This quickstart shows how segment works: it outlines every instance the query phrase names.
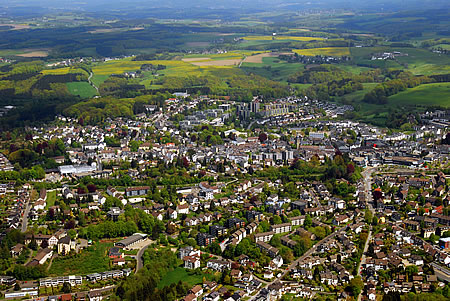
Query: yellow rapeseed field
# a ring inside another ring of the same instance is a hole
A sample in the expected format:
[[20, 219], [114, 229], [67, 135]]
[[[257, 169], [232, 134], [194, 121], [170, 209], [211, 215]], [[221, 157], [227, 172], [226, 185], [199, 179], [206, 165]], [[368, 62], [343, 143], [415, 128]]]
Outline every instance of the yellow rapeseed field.
[[292, 51], [300, 55], [311, 56], [321, 55], [330, 56], [349, 56], [350, 52], [348, 47], [329, 47], [325, 48], [321, 48], [303, 49], [295, 49]]
[[308, 37], [290, 36], [247, 36], [243, 38], [244, 40], [253, 41], [260, 41], [279, 40], [285, 40], [304, 41], [323, 40], [324, 40], [324, 38], [316, 37]]

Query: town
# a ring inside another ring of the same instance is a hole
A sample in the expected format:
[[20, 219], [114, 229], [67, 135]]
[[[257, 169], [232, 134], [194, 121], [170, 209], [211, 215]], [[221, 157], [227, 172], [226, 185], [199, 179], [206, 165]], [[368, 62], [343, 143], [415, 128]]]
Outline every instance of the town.
[[39, 300], [95, 300], [139, 297], [144, 291], [132, 285], [143, 281], [140, 275], [158, 274], [157, 279], [173, 291], [169, 300], [289, 300], [296, 298], [328, 300], [376, 300], [382, 295], [395, 296], [406, 293], [437, 292], [448, 298], [450, 273], [449, 160], [449, 111], [430, 111], [422, 115], [420, 121], [404, 131], [392, 131], [345, 119], [345, 114], [352, 111], [352, 107], [293, 97], [267, 102], [256, 97], [248, 104], [179, 92], [160, 105], [146, 105], [136, 118], [110, 118], [99, 125], [62, 115], [43, 127], [27, 127], [24, 133], [6, 132], [1, 135], [4, 152], [0, 158], [2, 241], [1, 262], [3, 274], [0, 278], [3, 296], [7, 299], [27, 297]]

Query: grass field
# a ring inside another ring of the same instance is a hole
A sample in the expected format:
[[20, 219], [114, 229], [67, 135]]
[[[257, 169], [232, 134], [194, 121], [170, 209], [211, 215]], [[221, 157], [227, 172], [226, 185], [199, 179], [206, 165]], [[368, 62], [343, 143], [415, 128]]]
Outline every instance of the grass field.
[[47, 193], [47, 197], [45, 210], [47, 210], [51, 207], [54, 206], [56, 199], [56, 189], [55, 191], [51, 191]]
[[433, 83], [431, 84], [426, 84], [415, 87], [399, 93], [389, 97], [388, 100], [389, 104], [393, 105], [404, 106], [414, 105], [425, 106], [429, 106], [434, 105], [441, 106], [446, 108], [450, 108], [450, 83]]
[[300, 55], [311, 56], [321, 55], [328, 56], [349, 56], [350, 52], [348, 47], [325, 47], [327, 48], [322, 48], [302, 49], [295, 49], [292, 51]]
[[289, 63], [282, 61], [275, 57], [262, 57], [262, 63], [243, 63], [241, 69], [249, 73], [253, 73], [270, 79], [279, 81], [286, 82], [288, 77], [292, 74], [304, 69], [304, 65], [300, 63]]
[[[405, 69], [416, 75], [445, 74], [450, 72], [450, 56], [431, 52], [431, 50], [415, 48], [403, 48], [384, 46], [382, 47], [364, 47], [358, 48], [354, 47], [350, 48], [350, 51], [355, 63], [360, 64], [369, 64], [381, 68], [388, 68]], [[398, 56], [395, 60], [379, 60], [371, 61], [371, 55], [375, 53], [389, 52], [393, 52], [398, 51], [408, 55], [402, 56]]]
[[187, 270], [181, 267], [179, 267], [174, 270], [168, 273], [163, 277], [158, 285], [158, 288], [162, 288], [169, 285], [173, 283], [178, 283], [180, 280], [189, 284], [191, 287], [197, 284], [201, 284], [204, 276], [207, 280], [211, 280], [211, 274], [207, 273], [203, 273], [199, 275], [190, 275]]
[[97, 94], [97, 93], [96, 89], [86, 82], [68, 82], [70, 83], [66, 83], [68, 89], [71, 94], [80, 96], [82, 99], [91, 98]]
[[48, 274], [54, 276], [77, 275], [84, 275], [92, 273], [101, 272], [109, 270], [109, 258], [107, 255], [108, 248], [113, 246], [113, 243], [97, 243], [73, 257], [59, 257], [54, 260]]
[[302, 41], [309, 41], [320, 40], [324, 40], [324, 38], [316, 37], [308, 37], [290, 36], [247, 36], [243, 38], [244, 40], [253, 41], [264, 41], [279, 40], [283, 40]]

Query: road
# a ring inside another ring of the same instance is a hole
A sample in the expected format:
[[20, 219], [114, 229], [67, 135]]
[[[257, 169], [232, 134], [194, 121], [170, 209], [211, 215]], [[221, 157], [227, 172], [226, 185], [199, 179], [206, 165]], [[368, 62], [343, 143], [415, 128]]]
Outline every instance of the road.
[[89, 85], [90, 83], [92, 87], [93, 86], [97, 91], [97, 93], [99, 93], [99, 89], [98, 88], [91, 80], [92, 76], [93, 78], [93, 73], [91, 72], [88, 78]]
[[[335, 236], [343, 231], [345, 231], [348, 227], [346, 226], [331, 234], [321, 240], [313, 246], [304, 254], [290, 264], [287, 269], [282, 272], [281, 275], [274, 280], [267, 284], [266, 288], [276, 282], [280, 281], [285, 275], [293, 269], [303, 260], [314, 253], [316, 249], [316, 247], [332, 238], [336, 237]], [[258, 292], [249, 300], [255, 300], [259, 294], [259, 290]]]
[[143, 262], [142, 257], [145, 251], [154, 241], [150, 240], [148, 240], [145, 246], [139, 250], [136, 256], [137, 263], [136, 264], [136, 274], [143, 266]]
[[[374, 168], [368, 168], [362, 173], [364, 181], [364, 186], [366, 203], [366, 207], [371, 211], [374, 216], [375, 212], [375, 211], [372, 205], [371, 185], [372, 180], [372, 176], [371, 176], [374, 170]], [[362, 257], [357, 269], [358, 271], [358, 275], [362, 277], [362, 269], [361, 267], [365, 265], [366, 259], [366, 253], [367, 253], [372, 234], [372, 226], [370, 226], [370, 227], [367, 239], [365, 245]], [[362, 294], [358, 294], [358, 301], [361, 301]]]
[[438, 278], [447, 282], [450, 282], [450, 270], [433, 262], [431, 264], [433, 268], [435, 273]]
[[21, 232], [25, 232], [27, 231], [28, 221], [28, 217], [31, 207], [30, 202], [29, 200], [26, 204], [22, 219], [22, 223]]

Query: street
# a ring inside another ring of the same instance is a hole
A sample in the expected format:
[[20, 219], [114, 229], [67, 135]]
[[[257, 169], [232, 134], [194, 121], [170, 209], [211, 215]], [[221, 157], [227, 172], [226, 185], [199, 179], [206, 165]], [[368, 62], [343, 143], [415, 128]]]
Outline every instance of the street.
[[[371, 181], [372, 179], [371, 175], [373, 171], [373, 168], [368, 168], [362, 173], [364, 181], [364, 185], [366, 201], [366, 205], [368, 209], [373, 213], [371, 214], [375, 214], [375, 211], [372, 205], [371, 185]], [[367, 239], [365, 244], [363, 253], [361, 259], [357, 269], [358, 269], [358, 275], [362, 277], [362, 268], [365, 264], [366, 260], [366, 253], [367, 253], [372, 234], [372, 227], [370, 224], [369, 228], [370, 227]], [[361, 298], [362, 294], [358, 294], [358, 301], [361, 301]]]
[[21, 232], [26, 232], [27, 228], [28, 220], [28, 216], [31, 209], [30, 201], [28, 201], [25, 206], [25, 209], [23, 214], [22, 221]]
[[143, 262], [142, 257], [145, 251], [154, 241], [150, 240], [148, 240], [144, 246], [139, 250], [136, 256], [136, 261], [137, 259], [136, 266], [136, 274], [143, 266]]

